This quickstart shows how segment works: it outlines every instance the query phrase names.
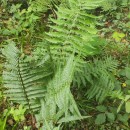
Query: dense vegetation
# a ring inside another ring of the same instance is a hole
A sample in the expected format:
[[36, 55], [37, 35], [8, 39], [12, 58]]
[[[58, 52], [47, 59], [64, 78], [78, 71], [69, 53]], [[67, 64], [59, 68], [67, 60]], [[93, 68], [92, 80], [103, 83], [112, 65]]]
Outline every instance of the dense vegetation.
[[0, 51], [1, 55], [0, 62], [0, 126], [0, 130], [130, 130], [130, 44], [130, 0], [0, 0]]

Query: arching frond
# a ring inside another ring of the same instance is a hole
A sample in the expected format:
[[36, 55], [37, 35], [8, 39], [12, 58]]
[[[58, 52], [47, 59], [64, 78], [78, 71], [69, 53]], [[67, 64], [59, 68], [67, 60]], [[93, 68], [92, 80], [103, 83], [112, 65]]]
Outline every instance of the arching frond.
[[97, 30], [95, 26], [97, 22], [96, 21], [97, 17], [89, 13], [86, 12], [89, 10], [98, 7], [100, 2], [102, 2], [102, 0], [97, 0], [99, 1], [93, 0], [87, 0], [89, 1], [81, 0], [70, 0], [72, 1], [68, 1], [68, 7], [62, 6], [57, 7], [56, 15], [57, 13], [57, 19], [51, 19], [53, 25], [49, 25], [49, 26], [51, 30], [47, 34], [46, 40], [50, 43], [50, 49], [51, 53], [53, 56], [54, 60], [60, 59], [61, 58], [62, 60], [69, 56], [71, 53], [75, 52], [76, 55], [80, 55], [83, 57], [97, 53], [97, 51], [96, 46], [100, 46], [98, 45], [93, 45], [92, 41], [94, 41], [94, 39], [96, 36]]
[[72, 55], [68, 60], [66, 65], [63, 69], [59, 68], [59, 69], [54, 77], [49, 83], [47, 87], [47, 93], [45, 99], [45, 101], [42, 101], [42, 107], [41, 112], [40, 114], [41, 118], [44, 122], [43, 130], [53, 129], [54, 125], [53, 126], [54, 122], [57, 123], [61, 124], [62, 122], [66, 122], [67, 119], [76, 120], [84, 118], [81, 116], [76, 104], [70, 90], [71, 83], [72, 81], [73, 73], [75, 65], [74, 58]]
[[86, 88], [86, 94], [89, 99], [96, 97], [96, 99], [100, 102], [102, 102], [105, 98], [107, 96], [114, 90], [115, 86], [115, 79], [114, 74], [116, 71], [118, 64], [118, 62], [110, 57], [105, 58], [107, 59], [103, 59], [97, 60], [95, 58], [94, 62], [83, 63], [80, 71], [76, 71], [74, 75], [74, 84], [79, 86], [85, 86]]
[[50, 75], [52, 74], [51, 69], [51, 65], [49, 61], [49, 57], [44, 59], [44, 63], [31, 63], [25, 62], [21, 55], [19, 50], [16, 48], [14, 44], [8, 44], [3, 51], [3, 53], [6, 57], [7, 61], [5, 65], [5, 69], [3, 73], [4, 85], [5, 89], [6, 88], [5, 92], [6, 96], [10, 98], [13, 102], [24, 104], [29, 109], [38, 110], [40, 106], [40, 101], [38, 101], [38, 99], [43, 98], [46, 91], [46, 81], [44, 80], [48, 80]]

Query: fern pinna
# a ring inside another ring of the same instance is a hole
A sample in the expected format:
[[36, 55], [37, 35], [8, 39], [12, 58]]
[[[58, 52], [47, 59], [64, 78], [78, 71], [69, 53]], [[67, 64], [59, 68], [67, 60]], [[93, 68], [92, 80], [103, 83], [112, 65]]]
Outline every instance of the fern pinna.
[[6, 96], [10, 98], [13, 102], [19, 103], [24, 105], [28, 107], [26, 108], [35, 111], [39, 110], [40, 105], [40, 101], [37, 99], [43, 98], [46, 91], [46, 87], [45, 84], [44, 79], [48, 78], [52, 73], [50, 70], [50, 65], [48, 61], [45, 61], [44, 64], [36, 63], [38, 64], [33, 63], [25, 62], [19, 50], [16, 48], [14, 43], [12, 43], [5, 47], [4, 51], [3, 49], [3, 53], [5, 56], [7, 61], [5, 64], [5, 70], [3, 73], [4, 85], [6, 89], [5, 92]]

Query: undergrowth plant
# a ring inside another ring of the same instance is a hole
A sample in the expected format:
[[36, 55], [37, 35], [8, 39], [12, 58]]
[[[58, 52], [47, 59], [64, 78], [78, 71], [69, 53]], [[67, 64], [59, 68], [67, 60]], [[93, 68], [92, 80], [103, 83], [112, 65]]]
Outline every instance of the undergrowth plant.
[[[7, 12], [2, 11], [2, 14], [6, 15], [10, 18], [4, 20], [4, 24], [2, 24], [0, 33], [2, 36], [2, 43], [6, 44], [2, 50], [3, 57], [5, 60], [3, 74], [3, 93], [9, 100], [15, 104], [20, 104], [20, 111], [11, 108], [11, 113], [17, 122], [23, 119], [25, 111], [31, 114], [32, 129], [37, 127], [41, 130], [55, 130], [68, 129], [65, 125], [68, 122], [81, 121], [79, 120], [85, 119], [92, 120], [89, 118], [95, 117], [91, 111], [85, 110], [86, 107], [94, 102], [96, 107], [100, 113], [96, 116], [95, 125], [103, 124], [107, 118], [114, 122], [116, 117], [106, 107], [102, 107], [100, 104], [106, 102], [107, 98], [112, 98], [120, 100], [124, 100], [118, 96], [118, 91], [120, 95], [122, 93], [117, 81], [118, 75], [119, 61], [108, 54], [104, 53], [107, 41], [98, 36], [98, 32], [97, 25], [100, 25], [98, 21], [102, 16], [97, 16], [93, 13], [95, 9], [104, 7], [104, 0], [38, 0], [30, 1], [32, 0], [15, 2], [11, 6], [8, 1], [2, 1], [1, 9], [9, 7], [8, 8]], [[107, 112], [100, 110], [100, 108], [107, 110]], [[108, 0], [110, 5], [113, 2]], [[82, 100], [79, 104], [78, 100]], [[19, 113], [21, 114], [21, 118], [19, 117]], [[34, 117], [37, 120], [34, 122]], [[128, 104], [129, 97], [126, 104]], [[83, 105], [85, 101], [86, 105]], [[22, 110], [21, 104], [23, 108]], [[128, 113], [128, 106], [127, 111]]]
[[[37, 63], [31, 63], [27, 62], [22, 58], [24, 58], [20, 52], [15, 46], [15, 44], [11, 43], [3, 50], [3, 54], [6, 56], [7, 62], [5, 65], [6, 69], [7, 70], [3, 71], [3, 76], [5, 88], [7, 88], [8, 89], [3, 92], [8, 95], [12, 101], [25, 105], [30, 111], [34, 110], [34, 111], [38, 109], [40, 106], [40, 101], [38, 101], [38, 99], [44, 97], [44, 93], [46, 92], [46, 85], [45, 85], [49, 79], [49, 75], [50, 77], [52, 73], [51, 68], [51, 64], [49, 64], [49, 56], [45, 56], [45, 59], [40, 60], [42, 61], [37, 61]], [[45, 79], [45, 83], [44, 81]]]

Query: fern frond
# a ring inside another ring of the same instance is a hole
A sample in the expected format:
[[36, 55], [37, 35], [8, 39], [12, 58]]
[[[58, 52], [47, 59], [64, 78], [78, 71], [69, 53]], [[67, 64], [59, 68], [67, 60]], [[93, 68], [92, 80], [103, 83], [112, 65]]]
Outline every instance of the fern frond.
[[35, 1], [31, 1], [30, 5], [31, 3], [31, 7], [35, 13], [41, 13], [45, 12], [50, 9], [52, 9], [52, 6], [55, 4], [62, 3], [66, 3], [66, 0], [33, 0]]
[[96, 19], [99, 18], [91, 14], [88, 14], [87, 11], [88, 10], [95, 8], [101, 4], [99, 3], [103, 1], [102, 0], [98, 0], [98, 2], [95, 0], [87, 0], [89, 1], [83, 0], [70, 0], [72, 1], [68, 1], [69, 5], [68, 7], [62, 6], [57, 7], [56, 15], [57, 13], [57, 19], [51, 19], [51, 20], [53, 23], [53, 25], [49, 25], [49, 26], [51, 30], [47, 34], [46, 40], [50, 43], [50, 49], [51, 53], [53, 56], [54, 60], [60, 59], [64, 59], [74, 52], [77, 54], [81, 55], [82, 57], [86, 57], [86, 56], [95, 54], [97, 52], [96, 47], [89, 41], [94, 41], [94, 39], [96, 36], [97, 30], [95, 26], [97, 24]]
[[107, 59], [103, 59], [97, 60], [95, 58], [94, 62], [90, 62], [82, 64], [84, 66], [82, 66], [80, 71], [76, 71], [74, 75], [74, 84], [77, 85], [81, 86], [81, 85], [86, 87], [89, 86], [88, 90], [86, 92], [87, 97], [90, 99], [94, 97], [100, 102], [102, 102], [105, 98], [107, 96], [114, 90], [115, 86], [115, 79], [114, 74], [116, 71], [118, 64], [118, 62], [110, 57], [105, 58]]
[[38, 110], [40, 106], [40, 102], [39, 99], [43, 98], [45, 94], [46, 91], [45, 80], [47, 77], [49, 80], [49, 76], [52, 74], [51, 70], [51, 66], [48, 61], [50, 60], [48, 60], [44, 61], [44, 64], [38, 64], [25, 62], [23, 58], [19, 56], [21, 56], [21, 54], [14, 44], [8, 44], [3, 51], [3, 53], [5, 56], [7, 60], [6, 64], [5, 65], [5, 69], [3, 73], [4, 85], [5, 89], [6, 88], [5, 92], [6, 96], [10, 98], [13, 102], [19, 103], [24, 105], [27, 106], [28, 109], [36, 111]]
[[75, 67], [74, 56], [71, 56], [68, 60], [66, 65], [65, 65], [63, 69], [60, 66], [59, 68], [53, 79], [50, 81], [47, 87], [47, 91], [45, 99], [45, 101], [42, 101], [42, 105], [41, 114], [39, 114], [43, 117], [41, 117], [44, 122], [45, 125], [43, 127], [44, 130], [48, 130], [47, 127], [47, 123], [51, 130], [52, 128], [53, 130], [53, 124], [58, 122], [60, 123], [64, 122], [65, 118], [69, 118], [69, 117], [74, 120], [78, 119], [82, 119], [82, 117], [79, 111], [72, 95], [70, 89], [71, 84], [73, 75], [74, 67]]
[[31, 7], [34, 9], [32, 10], [38, 13], [41, 12], [39, 13], [43, 12], [46, 12], [48, 9], [48, 7], [51, 7], [51, 1], [53, 0], [35, 0], [31, 2]]

